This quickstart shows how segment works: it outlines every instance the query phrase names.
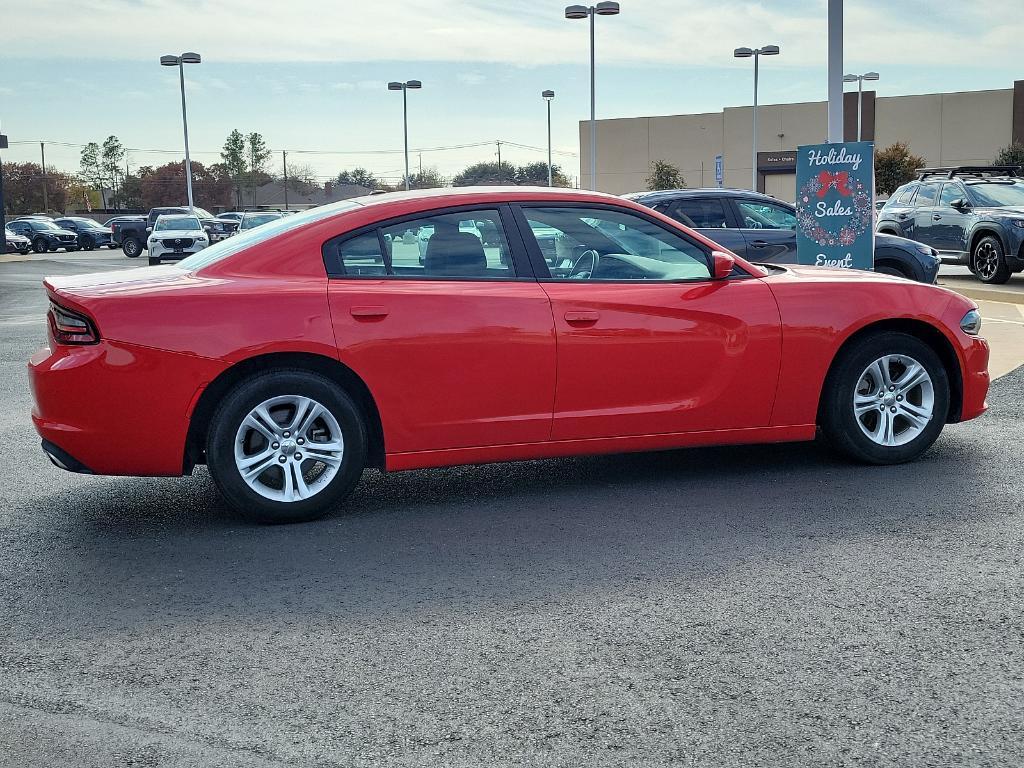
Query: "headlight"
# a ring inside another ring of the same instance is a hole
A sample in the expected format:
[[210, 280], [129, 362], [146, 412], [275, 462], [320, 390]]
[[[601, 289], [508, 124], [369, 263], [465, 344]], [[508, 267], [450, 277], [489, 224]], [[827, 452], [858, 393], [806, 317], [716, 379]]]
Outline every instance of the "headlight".
[[965, 314], [960, 324], [961, 329], [966, 335], [977, 336], [980, 332], [982, 325], [982, 317], [977, 309], [972, 309]]
[[1014, 219], [1010, 221], [1011, 225], [1018, 228], [1024, 229], [1024, 219]]

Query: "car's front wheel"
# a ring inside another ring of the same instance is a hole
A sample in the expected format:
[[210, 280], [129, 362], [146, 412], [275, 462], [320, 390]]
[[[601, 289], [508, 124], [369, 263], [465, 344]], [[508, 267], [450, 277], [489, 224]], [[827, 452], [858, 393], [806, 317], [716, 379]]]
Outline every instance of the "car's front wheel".
[[32, 246], [33, 250], [37, 253], [46, 253], [48, 249], [48, 245], [45, 239], [41, 237], [37, 237], [32, 242]]
[[81, 243], [81, 248], [87, 251], [91, 251], [95, 249], [95, 242], [90, 235], [82, 238]]
[[971, 261], [971, 270], [980, 281], [990, 284], [1004, 284], [1010, 279], [1011, 273], [1006, 260], [1002, 244], [998, 237], [989, 235], [980, 239], [974, 249]]
[[125, 256], [129, 258], [135, 258], [139, 256], [142, 250], [141, 244], [135, 237], [127, 237], [123, 239], [122, 246], [122, 250]]
[[323, 516], [348, 495], [358, 482], [365, 464], [367, 433], [363, 418], [357, 405], [336, 383], [316, 373], [299, 370], [273, 370], [246, 380], [225, 398], [212, 419], [206, 447], [208, 468], [219, 488], [231, 505], [251, 520], [266, 523], [285, 523], [307, 521]]
[[947, 372], [935, 351], [916, 337], [898, 332], [885, 332], [860, 339], [841, 352], [826, 380], [819, 421], [824, 436], [840, 451], [857, 460], [875, 464], [893, 464], [914, 460], [932, 445], [945, 425], [949, 407], [950, 389]]

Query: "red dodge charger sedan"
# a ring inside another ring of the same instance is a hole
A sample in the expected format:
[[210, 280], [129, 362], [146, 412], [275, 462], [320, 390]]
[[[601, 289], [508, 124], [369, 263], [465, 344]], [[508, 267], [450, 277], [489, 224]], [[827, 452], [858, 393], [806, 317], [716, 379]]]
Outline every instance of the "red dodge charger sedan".
[[30, 359], [34, 422], [49, 458], [62, 469], [96, 474], [166, 476], [186, 474], [203, 462], [231, 504], [257, 521], [302, 521], [325, 514], [351, 491], [366, 466], [393, 470], [592, 453], [656, 450], [683, 446], [812, 440], [819, 430], [835, 447], [857, 460], [881, 464], [913, 460], [932, 444], [946, 423], [975, 418], [986, 409], [988, 351], [975, 304], [947, 290], [868, 272], [754, 265], [705, 238], [646, 207], [603, 194], [542, 188], [469, 188], [383, 195], [351, 200], [281, 219], [211, 246], [179, 264], [47, 279], [49, 344]]

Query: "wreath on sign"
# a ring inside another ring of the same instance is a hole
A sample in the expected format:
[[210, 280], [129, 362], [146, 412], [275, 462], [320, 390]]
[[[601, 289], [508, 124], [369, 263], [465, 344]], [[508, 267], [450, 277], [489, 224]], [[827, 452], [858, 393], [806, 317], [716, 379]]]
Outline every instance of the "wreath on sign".
[[[797, 215], [798, 225], [805, 236], [821, 246], [852, 246], [860, 234], [866, 231], [873, 222], [873, 214], [870, 191], [859, 181], [853, 181], [852, 186], [848, 171], [833, 172], [823, 171], [816, 176], [811, 177], [798, 192], [799, 205]], [[824, 227], [813, 212], [812, 200], [823, 198], [832, 188], [842, 197], [849, 197], [853, 205], [853, 215], [843, 220], [843, 226], [836, 232]]]

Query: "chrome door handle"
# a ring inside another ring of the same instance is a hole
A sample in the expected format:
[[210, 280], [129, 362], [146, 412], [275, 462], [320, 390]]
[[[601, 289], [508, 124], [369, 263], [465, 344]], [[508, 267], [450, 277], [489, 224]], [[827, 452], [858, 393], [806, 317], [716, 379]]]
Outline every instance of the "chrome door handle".
[[599, 318], [599, 313], [595, 311], [568, 311], [563, 315], [567, 323], [574, 324], [586, 324], [595, 323]]
[[932, 219], [936, 221], [941, 220], [942, 216], [938, 214], [933, 214]]
[[766, 241], [760, 240], [756, 240], [749, 244], [752, 247], [757, 248], [761, 248], [765, 247], [769, 245]]
[[382, 306], [354, 306], [350, 308], [350, 314], [357, 319], [382, 319], [389, 314], [389, 310]]

